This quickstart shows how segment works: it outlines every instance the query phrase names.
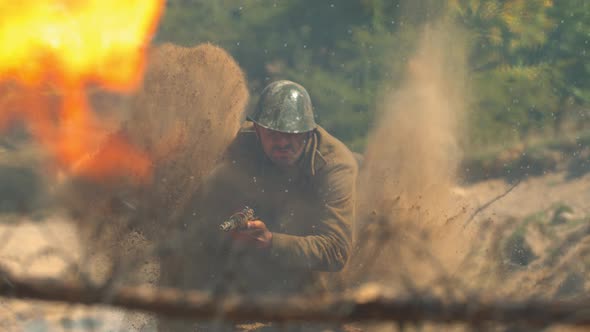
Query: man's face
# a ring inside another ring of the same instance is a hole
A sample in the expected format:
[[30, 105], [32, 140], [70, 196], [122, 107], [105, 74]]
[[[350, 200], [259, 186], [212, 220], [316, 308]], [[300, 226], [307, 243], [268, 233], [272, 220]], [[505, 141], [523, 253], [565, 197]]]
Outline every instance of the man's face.
[[268, 129], [255, 125], [256, 130], [263, 149], [265, 153], [273, 163], [280, 167], [291, 166], [297, 161], [303, 152], [307, 139], [309, 133], [300, 133], [296, 134], [284, 133]]

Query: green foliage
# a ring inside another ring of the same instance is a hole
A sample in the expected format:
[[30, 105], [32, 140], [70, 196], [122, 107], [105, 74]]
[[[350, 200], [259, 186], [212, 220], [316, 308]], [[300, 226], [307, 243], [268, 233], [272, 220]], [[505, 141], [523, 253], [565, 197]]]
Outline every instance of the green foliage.
[[471, 33], [473, 47], [471, 51], [470, 65], [477, 83], [477, 100], [474, 106], [473, 129], [478, 133], [471, 142], [487, 145], [492, 140], [508, 141], [525, 138], [532, 134], [546, 133], [548, 128], [559, 134], [564, 120], [568, 116], [582, 127], [587, 121], [587, 115], [584, 109], [590, 101], [589, 69], [586, 52], [590, 30], [590, 5], [584, 1], [543, 1], [521, 0], [514, 1], [468, 0], [452, 1], [455, 16]]
[[543, 50], [543, 58], [552, 65], [554, 69], [552, 73], [552, 85], [561, 101], [560, 108], [556, 110], [558, 123], [570, 113], [579, 110], [575, 114], [571, 114], [576, 121], [587, 121], [588, 113], [584, 110], [590, 102], [590, 3], [582, 0], [570, 0], [566, 1], [555, 1], [554, 6], [549, 9], [548, 13], [556, 23], [555, 28], [548, 34], [549, 38]]
[[494, 69], [474, 74], [478, 95], [476, 113], [472, 114], [475, 125], [472, 129], [480, 132], [474, 142], [478, 145], [489, 145], [499, 141], [511, 141], [524, 138], [534, 131], [542, 131], [544, 126], [553, 121], [553, 112], [558, 106], [558, 99], [555, 94], [550, 83], [551, 78], [549, 69], [542, 65], [531, 67], [499, 67]]
[[413, 53], [422, 25], [449, 14], [468, 34], [469, 73], [473, 83], [474, 98], [466, 127], [471, 128], [468, 142], [479, 147], [517, 140], [552, 129], [558, 131], [564, 119], [569, 117], [582, 125], [588, 116], [584, 111], [590, 102], [590, 63], [587, 52], [590, 36], [590, 3], [583, 0], [554, 1], [526, 0], [503, 1], [495, 0], [450, 0], [446, 2], [430, 0], [352, 0], [330, 1], [296, 0], [168, 0], [166, 12], [156, 38], [157, 42], [169, 41], [184, 45], [212, 42], [226, 48], [246, 71], [253, 100], [267, 83], [278, 78], [292, 79], [304, 85], [310, 92], [321, 124], [356, 150], [361, 151], [375, 117], [378, 98], [384, 86], [395, 88], [399, 83], [408, 59]]
[[477, 85], [474, 90], [476, 94], [471, 116], [472, 122], [472, 146], [483, 146], [519, 140], [528, 136], [532, 132], [541, 130], [554, 120], [552, 114], [558, 106], [558, 100], [550, 83], [551, 77], [551, 67], [539, 57], [538, 51], [546, 42], [546, 32], [553, 27], [544, 2], [527, 0], [506, 1], [478, 0], [458, 0], [452, 2], [450, 8], [454, 18], [468, 30], [472, 47], [469, 56], [469, 64], [472, 78]]

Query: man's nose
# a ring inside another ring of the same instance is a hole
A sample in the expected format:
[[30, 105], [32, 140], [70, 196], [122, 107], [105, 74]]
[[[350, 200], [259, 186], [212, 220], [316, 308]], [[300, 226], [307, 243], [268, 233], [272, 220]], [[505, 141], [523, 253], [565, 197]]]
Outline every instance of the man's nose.
[[274, 137], [274, 141], [275, 145], [281, 146], [281, 147], [285, 146], [289, 144], [289, 142], [288, 138], [283, 135], [278, 135]]

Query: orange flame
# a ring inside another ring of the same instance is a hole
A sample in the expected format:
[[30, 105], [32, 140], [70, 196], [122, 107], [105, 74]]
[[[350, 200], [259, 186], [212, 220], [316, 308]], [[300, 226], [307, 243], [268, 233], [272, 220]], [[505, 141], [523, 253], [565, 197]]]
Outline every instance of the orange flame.
[[[25, 121], [33, 135], [54, 155], [59, 166], [68, 171], [97, 178], [129, 172], [143, 179], [150, 174], [150, 161], [146, 155], [135, 149], [121, 137], [109, 136], [109, 130], [90, 109], [85, 91], [88, 84], [94, 84], [106, 89], [122, 92], [131, 92], [140, 84], [145, 67], [147, 46], [163, 10], [164, 0], [24, 0], [20, 1], [0, 0], [0, 81], [12, 81], [18, 83], [30, 92], [21, 98], [28, 104], [20, 110], [10, 106], [0, 109], [0, 127], [17, 118]], [[61, 97], [61, 105], [55, 110], [41, 104], [50, 104], [47, 100], [35, 102], [41, 95], [39, 91], [51, 85]]]

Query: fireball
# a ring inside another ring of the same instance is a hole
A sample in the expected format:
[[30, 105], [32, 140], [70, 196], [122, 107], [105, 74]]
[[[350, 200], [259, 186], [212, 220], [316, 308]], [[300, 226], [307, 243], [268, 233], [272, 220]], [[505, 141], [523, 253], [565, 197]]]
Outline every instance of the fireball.
[[150, 171], [150, 161], [147, 155], [133, 147], [121, 137], [114, 135], [106, 124], [90, 109], [86, 93], [90, 85], [115, 92], [130, 93], [141, 83], [146, 62], [146, 52], [163, 10], [164, 0], [52, 0], [0, 0], [0, 81], [5, 85], [16, 85], [20, 88], [10, 96], [2, 96], [5, 100], [0, 109], [0, 129], [17, 120], [23, 121], [33, 136], [50, 154], [60, 169], [71, 174], [100, 178], [131, 173], [139, 178], [148, 178]]

